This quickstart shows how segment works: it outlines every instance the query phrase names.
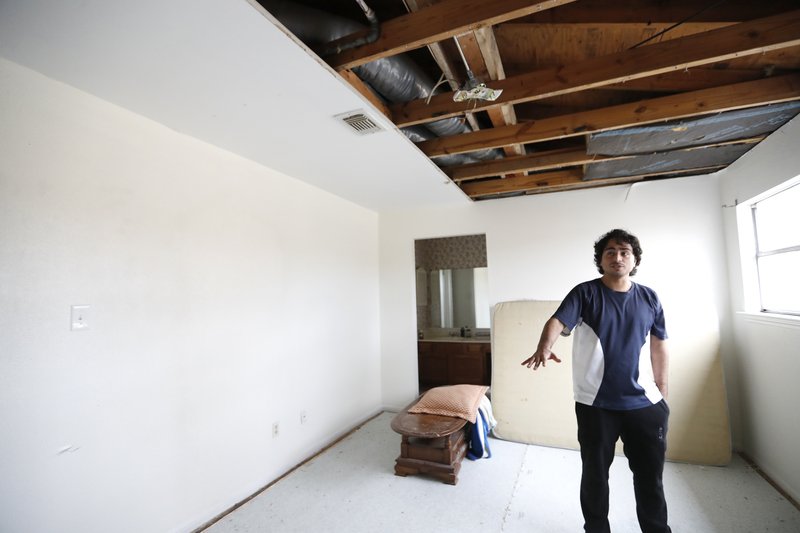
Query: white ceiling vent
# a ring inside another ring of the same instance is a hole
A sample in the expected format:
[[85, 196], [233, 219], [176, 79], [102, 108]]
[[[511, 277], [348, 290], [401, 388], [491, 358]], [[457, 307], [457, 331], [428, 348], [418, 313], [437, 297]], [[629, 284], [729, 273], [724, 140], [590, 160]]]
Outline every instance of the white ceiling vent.
[[352, 130], [359, 135], [366, 135], [383, 131], [383, 128], [378, 125], [375, 121], [362, 110], [358, 110], [336, 115], [335, 117], [343, 122]]

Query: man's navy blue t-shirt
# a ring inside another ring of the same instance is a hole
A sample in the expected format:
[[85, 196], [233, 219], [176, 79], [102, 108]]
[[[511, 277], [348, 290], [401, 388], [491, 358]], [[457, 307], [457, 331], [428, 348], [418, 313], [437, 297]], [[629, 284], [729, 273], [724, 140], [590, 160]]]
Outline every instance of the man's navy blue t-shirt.
[[574, 329], [573, 352], [573, 380], [575, 402], [613, 410], [628, 410], [641, 408], [657, 403], [663, 398], [655, 383], [649, 349], [643, 351], [650, 333], [663, 340], [667, 338], [663, 309], [656, 293], [648, 287], [634, 283], [627, 292], [619, 292], [608, 289], [599, 278], [578, 285], [571, 290], [553, 316], [566, 326], [562, 335], [568, 336]]

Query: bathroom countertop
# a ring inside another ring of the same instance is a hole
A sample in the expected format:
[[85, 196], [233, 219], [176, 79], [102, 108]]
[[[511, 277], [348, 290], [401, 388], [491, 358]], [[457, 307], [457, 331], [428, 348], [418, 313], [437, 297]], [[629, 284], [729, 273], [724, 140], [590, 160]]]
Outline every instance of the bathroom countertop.
[[479, 343], [491, 343], [491, 336], [473, 337], [456, 337], [444, 336], [442, 337], [434, 337], [419, 339], [419, 341], [434, 342], [456, 342]]

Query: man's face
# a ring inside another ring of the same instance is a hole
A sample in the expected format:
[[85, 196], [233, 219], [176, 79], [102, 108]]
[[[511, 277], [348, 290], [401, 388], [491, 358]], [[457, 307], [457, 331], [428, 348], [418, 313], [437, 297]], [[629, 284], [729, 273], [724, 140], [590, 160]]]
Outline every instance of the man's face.
[[614, 240], [610, 240], [603, 251], [601, 264], [604, 274], [616, 277], [624, 277], [629, 275], [636, 265], [635, 257], [631, 245], [626, 243], [621, 243]]

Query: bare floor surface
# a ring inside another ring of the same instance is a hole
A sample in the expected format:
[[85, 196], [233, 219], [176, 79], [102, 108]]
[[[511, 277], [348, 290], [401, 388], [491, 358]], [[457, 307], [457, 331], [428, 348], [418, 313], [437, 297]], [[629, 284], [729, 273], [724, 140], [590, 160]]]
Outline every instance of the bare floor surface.
[[[456, 487], [422, 476], [397, 477], [392, 470], [399, 451], [400, 437], [389, 428], [393, 413], [383, 413], [207, 529], [208, 533], [282, 532], [525, 532], [550, 533], [583, 531], [578, 495], [581, 459], [576, 451], [543, 447], [490, 439], [492, 458], [475, 461], [464, 460]], [[668, 463], [665, 469], [665, 484], [672, 530], [678, 532], [754, 533], [758, 532], [797, 533], [800, 529], [800, 512], [741, 458], [737, 456], [727, 468]], [[617, 457], [611, 469], [610, 519], [613, 533], [640, 532], [636, 519], [631, 477], [625, 457]]]

